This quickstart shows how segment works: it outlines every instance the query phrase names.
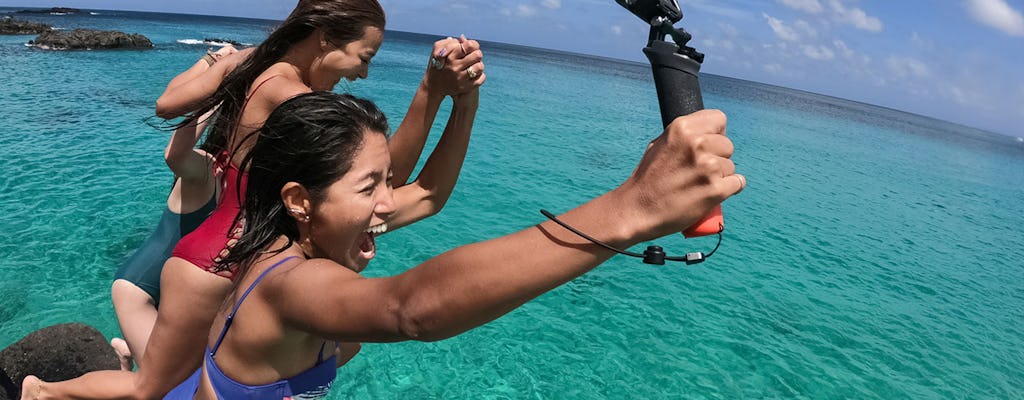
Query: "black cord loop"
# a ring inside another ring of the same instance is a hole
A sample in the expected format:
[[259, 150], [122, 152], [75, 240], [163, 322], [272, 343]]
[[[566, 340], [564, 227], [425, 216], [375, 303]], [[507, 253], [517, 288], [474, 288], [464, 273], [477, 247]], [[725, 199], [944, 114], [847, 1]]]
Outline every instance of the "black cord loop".
[[540, 211], [544, 216], [577, 235], [591, 242], [614, 252], [624, 255], [643, 259], [643, 263], [657, 265], [664, 265], [666, 261], [684, 262], [688, 265], [701, 263], [716, 252], [722, 241], [722, 233], [718, 232], [718, 240], [716, 246], [709, 253], [697, 252], [688, 253], [684, 256], [668, 256], [660, 246], [651, 245], [641, 254], [623, 250], [614, 247], [592, 237], [574, 228], [563, 222], [546, 210], [542, 209]]

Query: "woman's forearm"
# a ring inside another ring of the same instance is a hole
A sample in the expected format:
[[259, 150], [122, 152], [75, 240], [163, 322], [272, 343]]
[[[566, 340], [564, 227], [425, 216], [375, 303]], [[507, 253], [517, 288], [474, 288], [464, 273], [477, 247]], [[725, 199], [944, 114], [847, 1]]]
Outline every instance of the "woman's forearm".
[[405, 185], [412, 173], [425, 145], [427, 137], [441, 104], [445, 96], [437, 90], [431, 90], [425, 85], [421, 83], [418, 88], [403, 120], [389, 141], [389, 149], [392, 159], [393, 187], [399, 187]]
[[467, 151], [478, 105], [478, 91], [473, 92], [459, 97], [456, 101], [443, 134], [434, 150], [429, 157], [415, 182], [396, 190], [397, 211], [389, 220], [389, 225], [393, 230], [438, 213], [444, 206], [455, 188]]
[[165, 94], [177, 87], [194, 79], [207, 70], [211, 65], [203, 59], [200, 59], [188, 69], [173, 78], [167, 85], [163, 94]]

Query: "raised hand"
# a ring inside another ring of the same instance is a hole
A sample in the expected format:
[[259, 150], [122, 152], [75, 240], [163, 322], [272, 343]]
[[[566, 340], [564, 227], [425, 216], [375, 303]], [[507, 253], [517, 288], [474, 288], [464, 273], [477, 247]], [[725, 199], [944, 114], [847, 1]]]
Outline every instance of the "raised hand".
[[742, 191], [746, 184], [745, 176], [735, 173], [735, 165], [730, 159], [734, 149], [732, 142], [725, 136], [726, 116], [719, 110], [704, 110], [675, 120], [666, 128], [663, 134], [651, 142], [637, 168], [624, 184], [613, 192], [621, 200], [629, 219], [636, 222], [637, 239], [645, 241], [679, 232], [697, 221], [714, 207], [729, 197]]
[[484, 71], [483, 54], [477, 41], [466, 39], [464, 35], [458, 38], [447, 38], [435, 42], [424, 80], [428, 90], [436, 90], [446, 96], [455, 96], [465, 94], [478, 88], [487, 80]]

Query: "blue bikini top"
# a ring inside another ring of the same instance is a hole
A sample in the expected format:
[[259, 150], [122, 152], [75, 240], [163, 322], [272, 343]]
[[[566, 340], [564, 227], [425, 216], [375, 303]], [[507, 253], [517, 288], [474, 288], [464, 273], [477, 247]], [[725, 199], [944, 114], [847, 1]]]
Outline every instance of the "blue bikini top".
[[268, 273], [285, 262], [298, 257], [290, 256], [277, 262], [262, 273], [248, 288], [239, 299], [231, 313], [226, 318], [224, 326], [212, 350], [208, 347], [205, 355], [207, 375], [219, 399], [230, 399], [281, 400], [285, 398], [300, 399], [321, 399], [327, 395], [336, 376], [336, 356], [323, 360], [324, 345], [322, 345], [317, 360], [317, 364], [293, 377], [268, 384], [253, 386], [242, 384], [225, 375], [219, 368], [214, 359], [215, 355], [234, 319], [236, 313], [244, 300], [260, 281], [264, 279]]

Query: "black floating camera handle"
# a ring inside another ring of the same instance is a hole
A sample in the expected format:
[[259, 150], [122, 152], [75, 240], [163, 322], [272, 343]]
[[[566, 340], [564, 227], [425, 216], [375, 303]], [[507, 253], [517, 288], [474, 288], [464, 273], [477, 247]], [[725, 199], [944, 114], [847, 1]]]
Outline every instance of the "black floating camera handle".
[[[615, 1], [651, 26], [647, 47], [643, 49], [651, 64], [659, 102], [663, 126], [667, 127], [676, 118], [694, 113], [704, 108], [698, 76], [704, 55], [687, 45], [693, 37], [682, 28], [676, 28], [672, 25], [681, 20], [683, 16], [676, 0], [617, 0]], [[685, 237], [696, 237], [722, 233], [724, 229], [724, 220], [720, 206], [716, 206], [710, 213], [695, 224], [682, 232]], [[667, 36], [671, 36], [671, 42], [665, 40]]]
[[[665, 20], [666, 24], [652, 25], [650, 42], [643, 50], [651, 64], [660, 107], [663, 125], [667, 127], [675, 118], [693, 113], [704, 108], [698, 75], [704, 55], [685, 45], [690, 40], [690, 35], [681, 29], [676, 30]], [[670, 30], [675, 43], [665, 41], [666, 30]]]

